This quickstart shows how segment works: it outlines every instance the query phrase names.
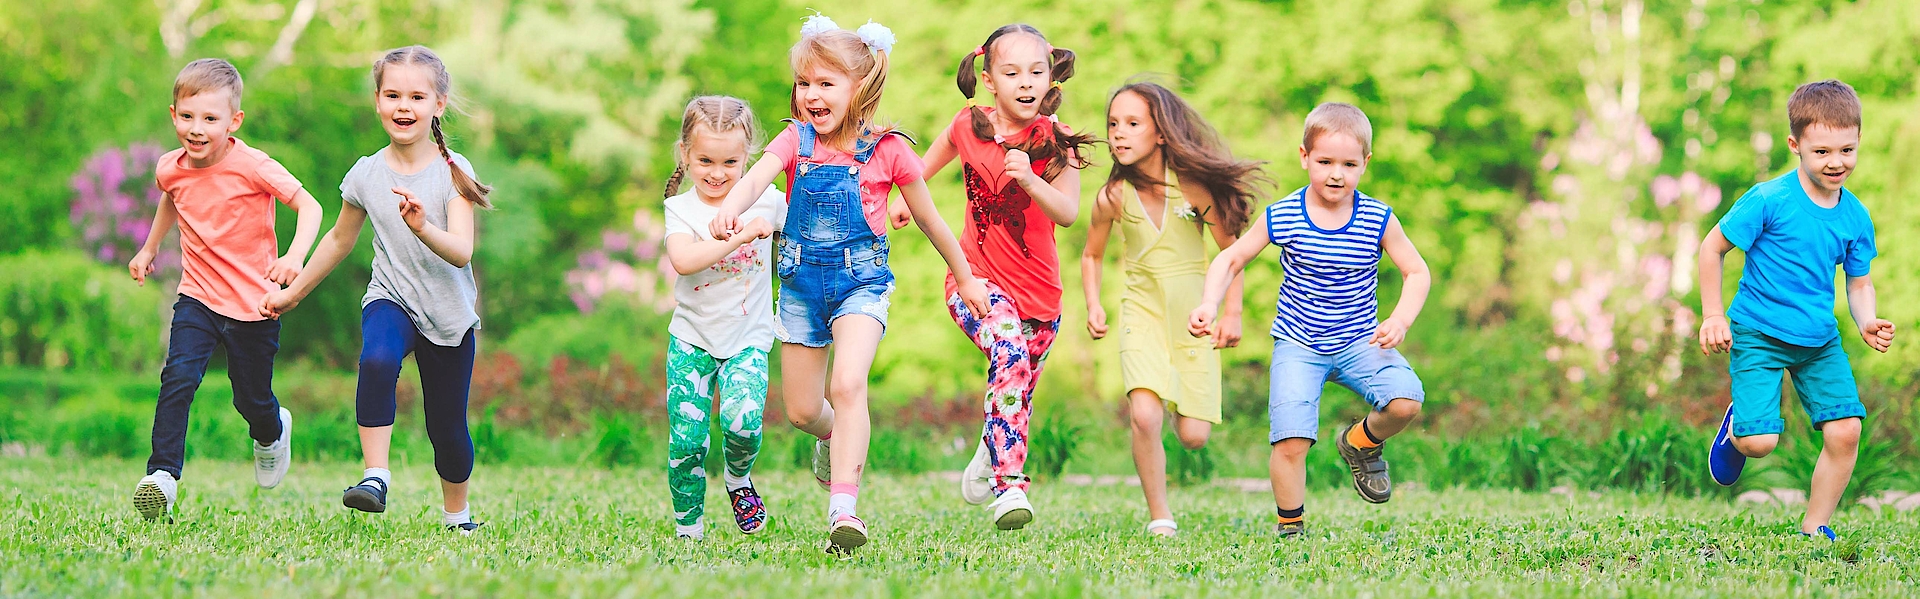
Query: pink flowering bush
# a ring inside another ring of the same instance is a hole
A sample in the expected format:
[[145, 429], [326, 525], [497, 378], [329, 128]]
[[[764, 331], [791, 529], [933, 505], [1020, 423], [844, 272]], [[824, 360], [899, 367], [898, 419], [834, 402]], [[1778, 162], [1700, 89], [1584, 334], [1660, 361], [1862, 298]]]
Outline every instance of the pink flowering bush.
[[569, 297], [581, 313], [590, 313], [606, 301], [627, 301], [639, 306], [651, 306], [657, 313], [672, 310], [674, 303], [670, 290], [677, 274], [666, 259], [663, 248], [664, 231], [649, 209], [639, 209], [634, 214], [631, 229], [609, 229], [602, 232], [600, 248], [584, 251], [578, 255], [576, 267], [568, 272], [565, 279], [569, 288]]
[[[145, 243], [156, 211], [164, 196], [155, 184], [154, 171], [157, 161], [164, 153], [160, 146], [149, 143], [135, 143], [125, 148], [107, 148], [90, 157], [69, 182], [74, 192], [69, 218], [78, 235], [76, 241], [82, 250], [95, 260], [106, 264], [124, 266]], [[165, 277], [178, 272], [181, 258], [176, 247], [164, 247], [155, 259], [156, 275]]]

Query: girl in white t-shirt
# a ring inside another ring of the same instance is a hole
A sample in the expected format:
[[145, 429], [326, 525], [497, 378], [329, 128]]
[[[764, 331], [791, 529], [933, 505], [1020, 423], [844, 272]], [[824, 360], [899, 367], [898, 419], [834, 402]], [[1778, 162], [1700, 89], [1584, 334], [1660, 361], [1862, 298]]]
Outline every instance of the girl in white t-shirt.
[[[666, 255], [680, 276], [675, 285], [676, 308], [669, 326], [670, 346], [668, 354], [669, 480], [677, 536], [702, 539], [710, 408], [717, 390], [724, 433], [725, 485], [738, 527], [747, 535], [763, 530], [768, 514], [748, 475], [759, 450], [768, 380], [768, 356], [773, 340], [772, 285], [768, 270], [771, 235], [784, 224], [785, 196], [771, 187], [741, 215], [742, 230], [721, 241], [710, 237], [708, 225], [739, 178], [759, 136], [753, 114], [744, 100], [723, 96], [700, 96], [687, 104], [675, 152], [678, 167], [665, 186]], [[676, 195], [682, 182], [691, 182], [694, 190]]]

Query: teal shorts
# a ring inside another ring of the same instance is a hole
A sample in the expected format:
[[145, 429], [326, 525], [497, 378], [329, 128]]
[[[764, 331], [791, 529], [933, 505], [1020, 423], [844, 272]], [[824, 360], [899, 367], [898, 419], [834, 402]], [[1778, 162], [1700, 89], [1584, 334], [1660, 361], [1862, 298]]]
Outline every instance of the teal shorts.
[[1825, 422], [1849, 418], [1865, 417], [1865, 413], [1849, 363], [1838, 336], [1819, 347], [1803, 347], [1786, 343], [1740, 323], [1731, 323], [1732, 343], [1730, 363], [1732, 410], [1732, 435], [1736, 437], [1782, 433], [1785, 423], [1782, 417], [1782, 370], [1791, 376], [1795, 393], [1817, 430]]

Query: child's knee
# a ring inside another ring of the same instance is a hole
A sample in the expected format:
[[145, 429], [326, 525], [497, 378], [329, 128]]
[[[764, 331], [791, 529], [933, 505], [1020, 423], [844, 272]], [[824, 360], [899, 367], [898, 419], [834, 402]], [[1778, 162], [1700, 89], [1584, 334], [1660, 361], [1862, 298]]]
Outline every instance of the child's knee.
[[1398, 420], [1411, 420], [1419, 416], [1422, 410], [1422, 402], [1403, 398], [1391, 400], [1381, 411], [1385, 416]]
[[1158, 434], [1161, 429], [1164, 418], [1164, 410], [1158, 401], [1136, 398], [1130, 399], [1129, 410], [1131, 426], [1135, 432]]
[[1305, 458], [1313, 443], [1311, 439], [1299, 438], [1287, 438], [1273, 444], [1273, 454], [1275, 459], [1291, 464], [1304, 464]]
[[1825, 449], [1829, 451], [1836, 451], [1848, 454], [1854, 453], [1862, 437], [1862, 423], [1860, 418], [1847, 418], [1823, 423], [1821, 427]]
[[1763, 434], [1732, 438], [1732, 444], [1743, 455], [1754, 458], [1764, 457], [1770, 454], [1776, 449], [1779, 439], [1779, 434]]
[[1178, 431], [1178, 437], [1182, 446], [1186, 449], [1191, 450], [1197, 450], [1205, 446], [1209, 440], [1210, 432], [1206, 430], [1192, 431], [1183, 429]]

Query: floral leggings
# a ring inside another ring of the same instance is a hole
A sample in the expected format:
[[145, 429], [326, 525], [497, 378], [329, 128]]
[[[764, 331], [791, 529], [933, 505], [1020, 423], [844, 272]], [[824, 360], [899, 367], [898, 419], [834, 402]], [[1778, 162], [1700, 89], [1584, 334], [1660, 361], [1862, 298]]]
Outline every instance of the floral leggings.
[[668, 477], [676, 522], [686, 527], [700, 521], [703, 514], [707, 477], [704, 466], [708, 452], [710, 434], [708, 417], [717, 381], [720, 392], [720, 416], [723, 420], [725, 461], [728, 474], [741, 478], [748, 474], [760, 449], [763, 418], [768, 385], [768, 352], [757, 348], [747, 348], [729, 359], [717, 360], [703, 349], [672, 337], [667, 364], [668, 393], [667, 406], [669, 420]]
[[984, 404], [985, 421], [982, 434], [993, 473], [995, 496], [1012, 489], [1026, 490], [1030, 481], [1022, 472], [1028, 455], [1028, 434], [1033, 394], [1047, 355], [1058, 331], [1059, 318], [1049, 321], [1021, 319], [1012, 299], [991, 282], [986, 282], [990, 301], [990, 312], [982, 318], [975, 318], [956, 293], [948, 297], [949, 314], [988, 358], [988, 381]]

